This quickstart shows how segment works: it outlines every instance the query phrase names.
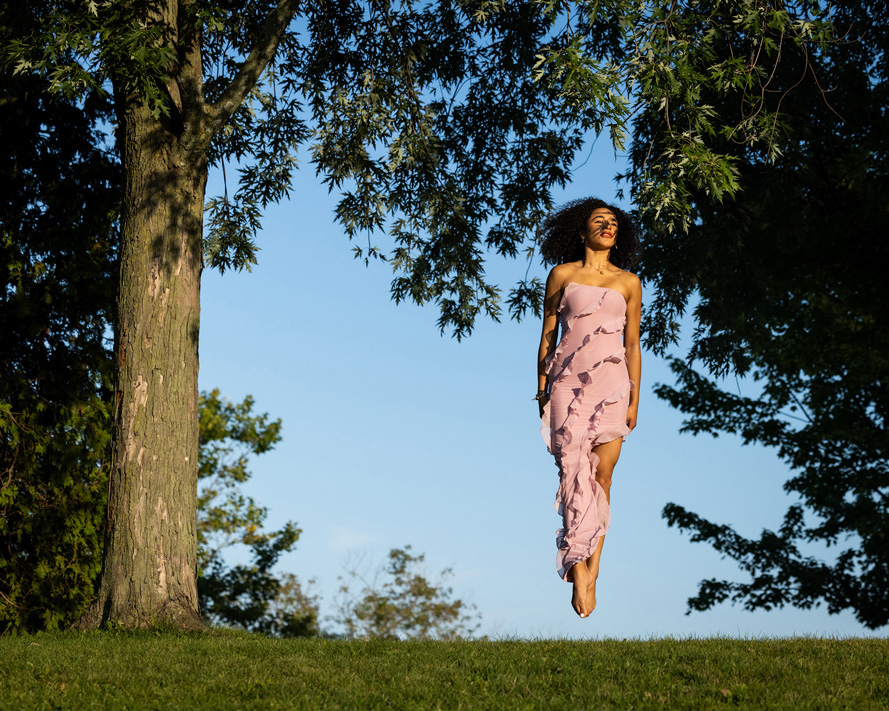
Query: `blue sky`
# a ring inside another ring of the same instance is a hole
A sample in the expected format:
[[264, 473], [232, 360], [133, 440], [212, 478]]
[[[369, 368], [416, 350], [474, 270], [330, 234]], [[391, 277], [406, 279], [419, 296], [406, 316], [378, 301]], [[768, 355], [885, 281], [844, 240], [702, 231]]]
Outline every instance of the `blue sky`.
[[[252, 393], [258, 410], [283, 419], [283, 440], [273, 451], [256, 459], [247, 492], [268, 508], [270, 527], [294, 519], [304, 531], [295, 551], [283, 557], [281, 569], [315, 581], [324, 614], [332, 614], [335, 592], [346, 567], [357, 565], [367, 572], [383, 563], [389, 549], [409, 545], [425, 556], [429, 577], [450, 566], [455, 596], [474, 604], [481, 614], [481, 633], [496, 637], [645, 638], [665, 636], [873, 635], [848, 614], [828, 615], [825, 609], [751, 612], [726, 604], [708, 612], [685, 615], [686, 601], [706, 577], [741, 578], [734, 564], [664, 524], [660, 510], [671, 501], [750, 536], [778, 526], [789, 501], [781, 488], [788, 470], [770, 450], [741, 446], [738, 439], [680, 436], [681, 416], [651, 394], [653, 383], [673, 381], [662, 359], [645, 354], [639, 425], [625, 443], [612, 488], [612, 525], [604, 548], [596, 612], [581, 621], [570, 607], [570, 586], [556, 576], [554, 534], [560, 520], [552, 508], [558, 474], [539, 434], [535, 392], [539, 321], [480, 321], [471, 337], [460, 342], [438, 333], [436, 308], [389, 301], [390, 267], [353, 260], [349, 242], [332, 220], [336, 198], [318, 183], [311, 166], [303, 165], [291, 201], [268, 211], [259, 241], [259, 264], [249, 273], [205, 271], [203, 278], [200, 387], [237, 401]], [[592, 194], [613, 201], [618, 164], [603, 140], [556, 202]], [[493, 281], [507, 287], [524, 274], [527, 263], [493, 257], [487, 270]], [[536, 263], [530, 272], [545, 278], [546, 270]], [[385, 249], [385, 235], [374, 240]]]

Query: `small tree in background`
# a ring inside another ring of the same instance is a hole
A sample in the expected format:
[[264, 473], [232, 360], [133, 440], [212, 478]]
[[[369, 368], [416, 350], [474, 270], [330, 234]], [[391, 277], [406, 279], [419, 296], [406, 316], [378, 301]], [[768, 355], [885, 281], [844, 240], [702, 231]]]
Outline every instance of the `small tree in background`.
[[[236, 626], [251, 631], [284, 636], [309, 636], [318, 634], [318, 612], [316, 599], [305, 592], [296, 577], [290, 574], [278, 578], [272, 571], [282, 553], [293, 550], [301, 532], [292, 521], [279, 530], [267, 532], [262, 530], [268, 511], [240, 488], [252, 477], [248, 467], [249, 457], [270, 451], [281, 439], [281, 419], [270, 421], [267, 413], [253, 414], [253, 397], [248, 396], [238, 405], [221, 398], [219, 389], [208, 393], [202, 393], [200, 401], [200, 441], [198, 515], [198, 558], [200, 566], [198, 585], [202, 613], [212, 622]], [[220, 552], [238, 543], [251, 549], [252, 563], [227, 568]]]
[[[441, 572], [437, 581], [431, 583], [418, 568], [425, 558], [423, 554], [413, 556], [409, 545], [402, 549], [391, 549], [385, 569], [376, 572], [371, 582], [364, 578], [354, 566], [347, 571], [348, 579], [362, 586], [357, 598], [349, 582], [342, 583], [338, 605], [338, 614], [335, 620], [344, 630], [346, 636], [354, 638], [449, 639], [471, 636], [478, 628], [474, 607], [452, 597], [453, 590], [444, 584], [453, 574], [452, 569], [446, 568]], [[382, 584], [377, 583], [381, 573], [385, 576]]]

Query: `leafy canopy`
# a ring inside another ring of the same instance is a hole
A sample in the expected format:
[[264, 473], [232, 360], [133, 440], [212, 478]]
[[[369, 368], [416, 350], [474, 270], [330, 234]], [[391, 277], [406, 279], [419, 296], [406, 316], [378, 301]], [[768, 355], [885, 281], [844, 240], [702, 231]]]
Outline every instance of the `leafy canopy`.
[[[746, 443], [772, 446], [792, 471], [783, 488], [794, 497], [780, 526], [752, 539], [672, 503], [664, 509], [665, 519], [738, 562], [749, 581], [705, 580], [689, 606], [700, 611], [728, 599], [752, 609], [825, 604], [830, 612], [849, 610], [865, 625], [874, 629], [889, 623], [889, 513], [889, 466], [885, 425], [889, 403], [889, 344], [883, 324], [889, 319], [889, 299], [883, 284], [887, 253], [889, 190], [887, 103], [887, 9], [884, 3], [860, 2], [790, 5], [829, 18], [834, 28], [832, 41], [807, 45], [805, 53], [787, 53], [787, 36], [778, 37], [781, 51], [758, 81], [763, 86], [757, 103], [740, 103], [742, 109], [775, 118], [767, 141], [741, 140], [742, 135], [717, 131], [700, 135], [704, 148], [729, 156], [738, 186], [731, 201], [700, 183], [686, 190], [689, 224], [681, 240], [670, 229], [669, 215], [644, 212], [649, 235], [641, 271], [655, 293], [646, 320], [649, 344], [661, 351], [671, 343], [678, 318], [692, 305], [696, 325], [687, 361], [672, 360], [677, 383], [659, 386], [655, 392], [687, 415], [684, 430], [693, 433], [734, 433]], [[693, 42], [702, 28], [724, 27], [709, 59], [711, 68], [772, 51], [768, 42], [744, 42], [745, 21], [725, 15], [732, 5], [713, 3], [674, 4], [670, 27], [674, 43]], [[645, 205], [645, 177], [652, 155], [664, 155], [674, 140], [666, 126], [688, 125], [684, 102], [655, 110], [649, 103], [637, 116], [628, 178]], [[738, 97], [712, 81], [689, 82], [696, 75], [686, 74], [680, 86], [719, 118], [738, 112]], [[789, 7], [783, 3], [763, 18], [770, 22]]]
[[[466, 336], [480, 313], [499, 319], [503, 289], [486, 279], [484, 264], [493, 255], [534, 257], [535, 226], [552, 207], [550, 188], [568, 184], [572, 162], [589, 134], [608, 130], [617, 149], [622, 149], [642, 106], [667, 129], [668, 140], [651, 152], [632, 194], [642, 211], [657, 216], [670, 231], [691, 225], [691, 192], [700, 188], [719, 199], [738, 190], [736, 157], [709, 141], [714, 135], [745, 146], [765, 145], [774, 157], [783, 123], [778, 109], [762, 100], [772, 68], [781, 56], [802, 55], [828, 38], [830, 23], [818, 6], [807, 2], [777, 4], [760, 0], [683, 4], [621, 0], [568, 2], [390, 2], [279, 3], [186, 2], [174, 19], [162, 0], [135, 4], [110, 1], [46, 6], [40, 30], [29, 37], [9, 37], [8, 56], [18, 70], [45, 75], [53, 89], [70, 94], [101, 89], [113, 78], [120, 93], [137, 96], [162, 120], [201, 121], [187, 112], [188, 101], [174, 85], [187, 43], [200, 32], [203, 106], [223, 109], [275, 13], [294, 12], [271, 63], [225, 125], [210, 124], [209, 164], [238, 175], [235, 189], [207, 200], [206, 260], [218, 269], [249, 268], [255, 261], [262, 210], [289, 196], [299, 154], [307, 155], [321, 181], [341, 194], [335, 217], [350, 238], [368, 238], [367, 247], [355, 245], [356, 257], [386, 259], [393, 268], [392, 298], [439, 304], [441, 329]], [[539, 308], [540, 283], [525, 278], [511, 289], [506, 302], [516, 318]], [[700, 96], [703, 85], [734, 104], [729, 112], [719, 113]], [[383, 248], [370, 242], [385, 233]]]

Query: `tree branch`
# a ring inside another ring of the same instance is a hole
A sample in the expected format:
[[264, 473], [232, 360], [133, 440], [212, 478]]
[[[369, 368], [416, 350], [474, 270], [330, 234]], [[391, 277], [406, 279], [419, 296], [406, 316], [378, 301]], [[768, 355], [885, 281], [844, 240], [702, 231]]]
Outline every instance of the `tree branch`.
[[174, 102], [178, 99], [177, 107], [186, 121], [196, 116], [200, 117], [204, 107], [201, 47], [202, 38], [201, 25], [196, 13], [196, 0], [180, 0], [178, 7], [179, 11], [177, 20], [179, 45], [177, 73], [172, 82], [171, 93]]
[[279, 0], [277, 7], [269, 15], [264, 22], [260, 34], [260, 40], [242, 64], [239, 71], [217, 102], [207, 109], [210, 130], [208, 139], [217, 133], [222, 126], [237, 109], [258, 81], [265, 68], [274, 55], [281, 39], [287, 27], [295, 15], [300, 0]]

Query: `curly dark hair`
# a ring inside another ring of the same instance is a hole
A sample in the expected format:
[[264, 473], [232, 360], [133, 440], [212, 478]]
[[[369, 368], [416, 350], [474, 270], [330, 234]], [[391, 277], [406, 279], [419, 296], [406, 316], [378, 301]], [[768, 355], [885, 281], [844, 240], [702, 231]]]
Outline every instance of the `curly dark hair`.
[[617, 239], [609, 254], [609, 261], [618, 268], [625, 269], [631, 267], [637, 262], [640, 250], [640, 229], [634, 218], [628, 213], [597, 198], [589, 197], [570, 201], [546, 217], [537, 232], [541, 247], [541, 253], [545, 262], [554, 265], [583, 259], [585, 254], [582, 236], [586, 231], [589, 218], [593, 211], [600, 208], [606, 208], [615, 215], [618, 225]]

